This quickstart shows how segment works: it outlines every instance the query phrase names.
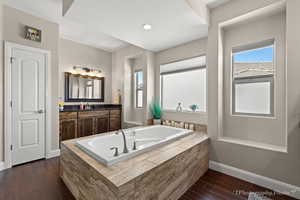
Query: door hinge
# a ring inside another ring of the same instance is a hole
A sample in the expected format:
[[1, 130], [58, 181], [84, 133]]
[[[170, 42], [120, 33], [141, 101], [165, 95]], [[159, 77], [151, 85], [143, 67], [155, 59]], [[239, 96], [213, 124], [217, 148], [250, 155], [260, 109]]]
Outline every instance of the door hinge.
[[14, 58], [14, 57], [10, 57], [10, 62], [12, 65]]
[[13, 145], [10, 146], [11, 151], [13, 151]]
[[11, 108], [13, 104], [11, 100], [10, 102], [10, 106]]

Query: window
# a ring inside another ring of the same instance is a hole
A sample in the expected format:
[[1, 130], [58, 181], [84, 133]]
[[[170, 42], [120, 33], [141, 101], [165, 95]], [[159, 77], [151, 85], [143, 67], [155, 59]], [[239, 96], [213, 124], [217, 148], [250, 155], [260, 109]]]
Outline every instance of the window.
[[260, 43], [237, 48], [233, 49], [232, 58], [233, 63], [232, 88], [232, 104], [233, 114], [249, 115], [266, 116], [274, 116], [274, 73], [275, 69], [274, 64], [274, 40], [268, 40]]
[[192, 111], [192, 104], [195, 107], [197, 112], [206, 112], [206, 60], [205, 56], [195, 58], [161, 66], [161, 98], [162, 108], [165, 110], [177, 110], [178, 104], [181, 103], [182, 111]]
[[143, 72], [141, 71], [136, 71], [135, 74], [135, 94], [136, 108], [143, 108]]

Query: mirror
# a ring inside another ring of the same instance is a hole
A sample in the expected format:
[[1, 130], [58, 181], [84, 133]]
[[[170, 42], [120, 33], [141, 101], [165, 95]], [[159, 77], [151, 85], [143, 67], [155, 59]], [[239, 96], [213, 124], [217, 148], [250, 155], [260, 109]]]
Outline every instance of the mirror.
[[68, 102], [104, 102], [104, 77], [95, 77], [83, 75], [76, 74], [72, 74], [67, 72], [65, 74], [65, 101]]

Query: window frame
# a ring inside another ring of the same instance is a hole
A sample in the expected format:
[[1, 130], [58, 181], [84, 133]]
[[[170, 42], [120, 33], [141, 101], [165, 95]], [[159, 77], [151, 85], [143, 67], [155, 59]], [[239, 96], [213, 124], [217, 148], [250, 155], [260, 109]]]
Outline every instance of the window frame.
[[[206, 69], [206, 78], [207, 76], [207, 69], [206, 65], [202, 66], [194, 67], [191, 68], [179, 70], [170, 71], [168, 72], [164, 72], [160, 73], [160, 103], [163, 110], [166, 111], [176, 112], [176, 109], [172, 110], [173, 109], [164, 109], [163, 105], [163, 90], [164, 84], [163, 77], [164, 75], [175, 74], [182, 73], [190, 71], [194, 71], [199, 70]], [[207, 109], [206, 107], [206, 112], [200, 111], [193, 112], [188, 110], [184, 110], [181, 112], [190, 113], [207, 113]], [[206, 90], [207, 88], [207, 79], [206, 81]], [[207, 98], [207, 91], [206, 93], [206, 100]]]
[[[275, 39], [270, 39], [268, 40], [267, 40], [238, 47], [232, 48], [231, 55], [231, 92], [231, 115], [234, 116], [264, 117], [273, 118], [275, 117], [275, 88], [276, 66], [276, 48]], [[252, 113], [236, 112], [235, 109], [235, 93], [236, 95], [235, 86], [237, 84], [258, 83], [260, 82], [270, 82], [270, 114]], [[237, 53], [259, 49], [268, 47], [270, 46], [274, 47], [273, 48], [273, 58], [272, 62], [274, 70], [273, 74], [264, 75], [256, 76], [250, 76], [244, 77], [234, 78], [234, 55]]]
[[[142, 95], [144, 95], [144, 77], [143, 70], [136, 70], [134, 73], [134, 78], [135, 84], [134, 82], [135, 88], [135, 108], [138, 109], [143, 109], [144, 107], [144, 97], [142, 97], [142, 100], [141, 105], [143, 106], [137, 106], [139, 105], [138, 102], [139, 102], [138, 99], [138, 95], [139, 91], [142, 91]], [[143, 85], [140, 89], [138, 86], [138, 81], [137, 77], [138, 73], [142, 72], [140, 73], [142, 73], [142, 77]]]

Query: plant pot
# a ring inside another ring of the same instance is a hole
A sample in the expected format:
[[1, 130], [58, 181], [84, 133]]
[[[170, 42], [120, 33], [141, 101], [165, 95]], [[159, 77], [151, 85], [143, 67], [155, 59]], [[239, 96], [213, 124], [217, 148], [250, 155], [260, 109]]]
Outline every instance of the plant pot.
[[153, 119], [153, 125], [161, 125], [161, 119]]

